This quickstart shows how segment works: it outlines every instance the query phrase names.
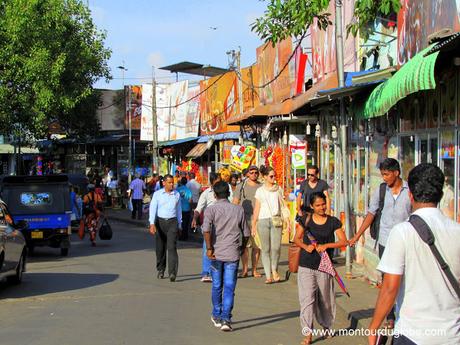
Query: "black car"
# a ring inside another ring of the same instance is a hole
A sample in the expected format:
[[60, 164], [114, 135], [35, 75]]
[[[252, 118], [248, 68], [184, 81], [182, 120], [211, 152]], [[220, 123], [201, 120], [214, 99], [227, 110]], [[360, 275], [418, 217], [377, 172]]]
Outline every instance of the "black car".
[[5, 203], [0, 200], [0, 280], [5, 278], [12, 283], [19, 284], [22, 280], [23, 272], [25, 272], [27, 252], [26, 242], [22, 232], [27, 226], [27, 222], [21, 221], [14, 223], [12, 218]]

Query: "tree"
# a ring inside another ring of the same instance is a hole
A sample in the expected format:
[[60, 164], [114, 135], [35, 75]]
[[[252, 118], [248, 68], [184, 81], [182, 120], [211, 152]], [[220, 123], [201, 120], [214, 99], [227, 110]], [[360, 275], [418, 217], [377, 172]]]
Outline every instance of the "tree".
[[[251, 29], [257, 33], [265, 42], [270, 42], [274, 44], [290, 36], [303, 36], [317, 18], [319, 27], [323, 29], [332, 24], [329, 18], [330, 14], [326, 12], [330, 2], [335, 0], [269, 0], [269, 3], [263, 16], [259, 18], [252, 24]], [[370, 0], [355, 0], [354, 16], [356, 21], [348, 24], [347, 31], [356, 36], [359, 32], [363, 37], [367, 37], [369, 30], [368, 24], [374, 21], [378, 15], [382, 15], [386, 16], [392, 13], [397, 13], [401, 7], [400, 0], [382, 0], [378, 1]]]
[[18, 123], [37, 137], [44, 136], [49, 122], [56, 120], [65, 128], [74, 128], [79, 119], [86, 120], [89, 115], [80, 113], [78, 109], [86, 111], [89, 105], [97, 103], [92, 85], [100, 78], [110, 78], [107, 62], [112, 52], [104, 47], [105, 33], [98, 31], [92, 21], [89, 9], [79, 0], [0, 0], [0, 132], [9, 133], [12, 124]]

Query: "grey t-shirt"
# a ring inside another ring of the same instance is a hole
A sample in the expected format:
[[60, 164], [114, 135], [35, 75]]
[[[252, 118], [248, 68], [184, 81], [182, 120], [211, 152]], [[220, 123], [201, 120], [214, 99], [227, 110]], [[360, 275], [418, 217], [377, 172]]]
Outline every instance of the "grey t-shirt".
[[240, 257], [241, 236], [250, 237], [250, 231], [246, 221], [243, 208], [241, 206], [232, 204], [226, 199], [220, 199], [210, 206], [204, 211], [204, 219], [202, 227], [203, 233], [207, 232], [211, 233], [212, 244], [214, 248], [214, 254], [217, 260], [221, 261], [230, 262], [238, 261]]
[[237, 186], [236, 192], [234, 196], [239, 199], [239, 204], [243, 207], [246, 218], [249, 223], [252, 218], [255, 201], [255, 197], [256, 191], [263, 185], [257, 181], [255, 185], [251, 185], [248, 181], [244, 181]]

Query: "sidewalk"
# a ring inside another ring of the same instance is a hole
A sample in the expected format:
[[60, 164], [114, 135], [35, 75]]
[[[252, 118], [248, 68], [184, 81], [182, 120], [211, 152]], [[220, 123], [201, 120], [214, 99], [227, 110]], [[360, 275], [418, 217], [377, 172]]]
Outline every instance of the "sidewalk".
[[[336, 284], [337, 300], [337, 307], [341, 309], [341, 312], [348, 316], [350, 324], [350, 328], [367, 328], [371, 321], [379, 290], [365, 279], [362, 268], [359, 264], [354, 264], [352, 269], [353, 279], [345, 279], [345, 258], [336, 258], [338, 264], [335, 265], [337, 271], [342, 278], [347, 289], [351, 297], [345, 295]], [[131, 211], [124, 209], [115, 209], [107, 208], [105, 211], [108, 218], [127, 224], [133, 225], [137, 227], [148, 228], [148, 214], [144, 215], [145, 219], [141, 220], [131, 219]], [[280, 274], [283, 278], [288, 268], [288, 256], [287, 258], [288, 249], [288, 245], [283, 245], [281, 252], [280, 265]], [[202, 243], [202, 235], [198, 232], [196, 233], [190, 232], [188, 242]], [[297, 274], [291, 274], [289, 281], [291, 285], [297, 286]]]
[[[127, 224], [133, 225], [137, 227], [142, 227], [148, 229], [149, 225], [148, 218], [148, 214], [144, 214], [142, 220], [132, 219], [131, 216], [131, 211], [126, 209], [122, 209], [116, 208], [117, 209], [109, 208], [105, 208], [104, 211], [110, 222], [110, 218], [111, 219]], [[203, 238], [200, 232], [195, 232], [189, 231], [188, 242], [193, 242], [202, 243]]]

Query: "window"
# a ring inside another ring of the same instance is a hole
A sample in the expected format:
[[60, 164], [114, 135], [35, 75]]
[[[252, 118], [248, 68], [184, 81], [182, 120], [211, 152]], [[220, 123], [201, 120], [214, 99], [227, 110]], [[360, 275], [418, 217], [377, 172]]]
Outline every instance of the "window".
[[26, 206], [34, 206], [51, 205], [52, 201], [52, 197], [50, 193], [44, 192], [40, 193], [32, 192], [26, 192], [21, 194], [20, 198], [21, 204], [22, 204]]

